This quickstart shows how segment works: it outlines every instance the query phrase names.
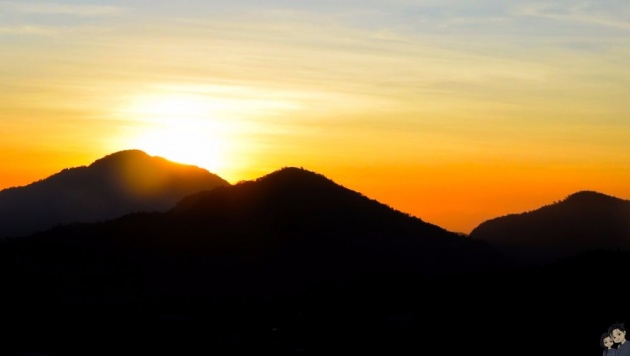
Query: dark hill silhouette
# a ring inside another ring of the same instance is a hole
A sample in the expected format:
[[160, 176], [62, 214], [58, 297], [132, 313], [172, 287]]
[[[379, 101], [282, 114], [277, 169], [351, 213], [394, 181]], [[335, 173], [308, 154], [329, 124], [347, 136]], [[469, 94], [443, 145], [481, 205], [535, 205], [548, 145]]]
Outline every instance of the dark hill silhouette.
[[600, 352], [598, 337], [612, 322], [628, 320], [630, 313], [624, 303], [611, 303], [619, 276], [628, 270], [630, 252], [592, 252], [544, 266], [509, 266], [484, 242], [455, 234], [400, 212], [339, 185], [321, 175], [297, 168], [285, 168], [258, 179], [191, 195], [167, 212], [131, 214], [106, 222], [62, 226], [26, 237], [0, 241], [0, 277], [3, 287], [0, 302], [4, 307], [3, 322], [10, 327], [0, 348], [7, 354], [26, 354], [34, 351], [65, 355], [158, 354], [251, 354], [255, 352], [323, 354], [333, 351], [387, 354], [427, 354], [443, 352], [445, 347], [476, 354], [499, 355], [573, 354]]
[[107, 220], [130, 213], [144, 211], [164, 211], [171, 208], [179, 200], [188, 195], [220, 186], [229, 185], [225, 180], [199, 167], [174, 163], [160, 157], [152, 157], [139, 150], [127, 150], [108, 155], [94, 162], [89, 166], [66, 169], [43, 180], [21, 187], [10, 188], [0, 191], [0, 237], [29, 235], [34, 232], [47, 229], [56, 225], [77, 222], [93, 222]]
[[[88, 260], [81, 273], [90, 270], [91, 263], [96, 268], [110, 268], [112, 264], [99, 265], [99, 261], [105, 261], [112, 257], [103, 250], [133, 255], [132, 263], [144, 263], [160, 286], [169, 289], [168, 283], [181, 284], [192, 278], [187, 288], [205, 288], [205, 284], [192, 277], [215, 275], [219, 279], [237, 274], [241, 283], [255, 274], [254, 282], [259, 283], [261, 278], [269, 278], [269, 283], [286, 282], [283, 278], [297, 278], [292, 283], [298, 284], [310, 275], [340, 276], [344, 273], [403, 271], [427, 274], [459, 272], [490, 268], [501, 262], [501, 257], [484, 242], [474, 241], [398, 211], [337, 184], [319, 174], [296, 168], [285, 168], [256, 180], [190, 195], [166, 213], [132, 214], [110, 221], [93, 224], [76, 224], [60, 227], [9, 243], [19, 246], [27, 246], [55, 264], [66, 265], [77, 258], [76, 251], [81, 250], [80, 258], [86, 258], [86, 250], [96, 258]], [[168, 270], [173, 279], [156, 272]]]
[[481, 224], [471, 232], [470, 237], [488, 242], [502, 251], [527, 263], [546, 263], [585, 251], [603, 249], [619, 249], [630, 250], [630, 201], [591, 191], [583, 191], [572, 194], [563, 200], [526, 213], [508, 215], [490, 220]]
[[263, 244], [284, 258], [289, 257], [292, 265], [300, 264], [307, 268], [314, 267], [319, 270], [326, 268], [336, 271], [340, 269], [371, 270], [382, 271], [390, 269], [423, 271], [429, 273], [441, 273], [483, 268], [497, 262], [498, 256], [488, 247], [401, 212], [339, 185], [322, 175], [302, 169], [289, 167], [279, 170], [256, 180], [197, 194], [183, 199], [171, 212], [175, 221], [182, 221], [193, 226], [203, 221], [229, 237], [230, 244]]
[[[73, 341], [114, 347], [123, 341], [115, 337], [104, 342], [98, 331], [108, 333], [114, 330], [133, 336], [133, 342], [160, 352], [160, 342], [176, 339], [178, 347], [194, 347], [186, 341], [201, 330], [203, 348], [216, 350], [216, 344], [232, 349], [235, 343], [256, 350], [278, 350], [268, 334], [275, 323], [283, 325], [300, 310], [318, 314], [311, 336], [330, 334], [311, 346], [324, 350], [338, 342], [349, 344], [333, 335], [359, 335], [345, 329], [351, 324], [359, 327], [363, 318], [380, 314], [383, 306], [396, 305], [407, 299], [438, 297], [424, 284], [428, 279], [489, 270], [504, 262], [485, 242], [474, 241], [398, 211], [337, 184], [321, 175], [297, 168], [285, 168], [253, 181], [219, 187], [187, 197], [168, 212], [131, 214], [110, 221], [67, 225], [20, 238], [0, 242], [0, 269], [5, 293], [0, 296], [15, 312], [4, 316], [5, 323], [17, 323], [15, 330], [28, 330], [29, 339], [48, 345], [67, 342], [69, 334]], [[337, 304], [339, 297], [353, 300], [342, 313]], [[228, 336], [228, 343], [219, 336], [231, 329], [239, 336], [237, 341]], [[71, 324], [73, 332], [55, 332], [60, 324]], [[347, 315], [332, 324], [319, 317], [337, 317], [341, 313]], [[150, 339], [141, 339], [142, 332], [150, 334]], [[175, 329], [154, 329], [166, 325]], [[147, 349], [129, 351], [138, 354]], [[178, 348], [170, 354], [182, 354]], [[118, 350], [104, 349], [104, 354]]]

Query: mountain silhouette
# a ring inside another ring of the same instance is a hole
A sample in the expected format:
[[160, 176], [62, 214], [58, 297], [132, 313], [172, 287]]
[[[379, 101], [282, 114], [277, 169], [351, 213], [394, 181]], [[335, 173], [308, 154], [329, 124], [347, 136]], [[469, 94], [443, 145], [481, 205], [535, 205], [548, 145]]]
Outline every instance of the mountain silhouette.
[[[306, 288], [322, 281], [347, 281], [360, 274], [401, 272], [429, 275], [485, 270], [502, 262], [499, 255], [484, 242], [474, 241], [398, 211], [337, 184], [321, 175], [297, 168], [285, 168], [253, 181], [219, 187], [187, 197], [168, 212], [131, 214], [105, 222], [62, 226], [26, 237], [8, 240], [4, 245], [19, 262], [17, 266], [6, 266], [7, 271], [26, 267], [26, 280], [42, 280], [45, 285], [70, 286], [77, 281], [90, 280], [90, 284], [126, 289], [130, 280], [133, 287], [155, 292], [183, 291], [205, 293], [232, 290], [266, 294], [277, 290]], [[47, 271], [65, 271], [58, 275]]]
[[[151, 272], [168, 270], [167, 276], [157, 273], [153, 276], [161, 288], [169, 283], [180, 284], [190, 279], [190, 285], [183, 288], [206, 288], [194, 276], [204, 280], [213, 275], [219, 280], [233, 281], [236, 274], [241, 284], [255, 275], [251, 283], [267, 279], [268, 285], [296, 278], [293, 283], [298, 284], [312, 276], [340, 276], [345, 273], [366, 272], [410, 271], [428, 274], [483, 270], [499, 263], [501, 257], [484, 242], [474, 241], [398, 211], [337, 184], [320, 174], [297, 168], [285, 168], [253, 181], [244, 182], [231, 186], [222, 186], [186, 197], [171, 210], [161, 213], [138, 213], [99, 223], [62, 226], [11, 243], [41, 252], [43, 260], [52, 259], [51, 263], [66, 265], [77, 258], [74, 254], [79, 249], [81, 259], [93, 253], [80, 273], [90, 270], [90, 264], [99, 269], [98, 261], [106, 261], [113, 257], [106, 250], [128, 255], [131, 264], [146, 263], [143, 269]], [[117, 263], [105, 263], [104, 268], [108, 269]]]
[[484, 268], [497, 262], [498, 255], [485, 244], [473, 241], [401, 212], [337, 184], [324, 176], [304, 169], [289, 167], [277, 171], [256, 180], [199, 193], [184, 199], [171, 211], [173, 219], [189, 226], [211, 223], [216, 232], [212, 239], [225, 239], [232, 245], [246, 250], [250, 244], [261, 246], [270, 253], [275, 261], [286, 259], [291, 266], [300, 265], [306, 269], [355, 270], [365, 271], [408, 270], [423, 271], [427, 273], [441, 273]]
[[[600, 285], [610, 270], [621, 275], [627, 269], [629, 252], [588, 253], [543, 266], [511, 265], [486, 241], [456, 234], [399, 211], [338, 184], [323, 175], [303, 169], [287, 167], [257, 179], [189, 195], [165, 212], [133, 213], [108, 221], [60, 226], [22, 238], [0, 240], [0, 277], [3, 287], [0, 302], [5, 308], [2, 321], [11, 326], [2, 347], [21, 355], [34, 350], [60, 354], [148, 354], [190, 354], [194, 353], [245, 354], [256, 352], [324, 354], [330, 350], [387, 354], [421, 354], [444, 351], [444, 330], [464, 330], [447, 342], [449, 347], [490, 355], [504, 354], [506, 349], [515, 355], [530, 355], [542, 351], [557, 354], [600, 350], [596, 339], [612, 319], [630, 317], [628, 307], [603, 308], [609, 301], [608, 284]], [[550, 207], [574, 206], [581, 202], [618, 200], [592, 193], [578, 194]], [[548, 343], [554, 337], [577, 339], [569, 343]], [[518, 335], [519, 347], [514, 346], [514, 335]]]
[[527, 263], [547, 263], [585, 251], [604, 249], [617, 249], [630, 250], [630, 201], [592, 191], [582, 191], [570, 195], [562, 201], [547, 205], [533, 211], [496, 218], [482, 223], [470, 233], [471, 238], [485, 241], [506, 253]]
[[[351, 301], [351, 309], [343, 307], [353, 325], [367, 315], [377, 315], [379, 298], [393, 299], [382, 305], [392, 305], [407, 299], [437, 297], [425, 283], [429, 279], [490, 270], [503, 263], [501, 256], [485, 243], [453, 233], [396, 210], [344, 187], [317, 173], [297, 168], [283, 168], [261, 178], [194, 194], [183, 199], [169, 211], [129, 214], [109, 221], [64, 225], [23, 237], [0, 241], [0, 272], [4, 293], [0, 295], [0, 304], [13, 306], [3, 321], [12, 325], [17, 335], [29, 335], [29, 341], [52, 345], [85, 342], [88, 346], [104, 342], [98, 331], [107, 334], [115, 330], [134, 337], [131, 343], [154, 351], [162, 351], [162, 341], [177, 340], [173, 355], [195, 344], [184, 341], [197, 335], [202, 348], [217, 350], [216, 344], [232, 350], [235, 342], [251, 351], [277, 347], [268, 334], [267, 323], [280, 323], [298, 310], [314, 308], [323, 316], [339, 315], [338, 297]], [[319, 329], [312, 334], [345, 332], [342, 324], [330, 326], [323, 320], [308, 324]], [[245, 341], [226, 341], [219, 336], [231, 327]], [[332, 346], [336, 338], [319, 340], [319, 347]], [[68, 325], [73, 332], [56, 332], [59, 324]], [[107, 340], [105, 347], [120, 345], [118, 337], [115, 344]], [[150, 339], [141, 339], [142, 332], [150, 335]], [[372, 310], [365, 315], [363, 307]]]
[[57, 225], [78, 222], [93, 222], [107, 220], [133, 212], [148, 211], [164, 211], [170, 208], [178, 201], [187, 195], [221, 186], [230, 185], [225, 180], [199, 167], [174, 163], [160, 157], [153, 157], [139, 150], [127, 150], [108, 155], [95, 161], [90, 166], [66, 169], [43, 180], [21, 187], [10, 188], [0, 191], [0, 237], [29, 235], [34, 232], [47, 229]]

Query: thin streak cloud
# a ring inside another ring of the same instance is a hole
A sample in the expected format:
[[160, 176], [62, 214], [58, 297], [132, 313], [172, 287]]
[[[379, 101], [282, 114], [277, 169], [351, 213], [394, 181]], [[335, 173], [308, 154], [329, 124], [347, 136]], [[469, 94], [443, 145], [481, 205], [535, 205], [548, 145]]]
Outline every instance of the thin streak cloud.
[[76, 4], [33, 2], [26, 3], [20, 2], [0, 2], [0, 9], [21, 13], [34, 14], [63, 15], [69, 15], [81, 17], [96, 17], [117, 15], [123, 13], [125, 9], [121, 7], [112, 6]]
[[0, 27], [0, 35], [32, 35], [49, 36], [58, 34], [60, 32], [58, 29], [45, 27], [24, 25], [25, 26]]
[[621, 29], [630, 29], [630, 22], [622, 18], [616, 18], [615, 15], [623, 14], [628, 15], [630, 8], [625, 9], [621, 8], [619, 13], [612, 11], [603, 11], [593, 4], [585, 3], [580, 3], [573, 6], [567, 7], [554, 6], [553, 4], [541, 3], [536, 4], [531, 4], [520, 8], [520, 14], [526, 16], [530, 16], [556, 20], [581, 23]]

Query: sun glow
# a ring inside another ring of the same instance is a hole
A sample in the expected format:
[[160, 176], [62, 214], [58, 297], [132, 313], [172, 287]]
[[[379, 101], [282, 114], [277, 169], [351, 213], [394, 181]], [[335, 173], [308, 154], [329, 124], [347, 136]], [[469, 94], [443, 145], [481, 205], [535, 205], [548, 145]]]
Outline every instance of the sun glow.
[[222, 170], [225, 166], [228, 153], [228, 143], [230, 136], [236, 129], [236, 123], [226, 117], [221, 117], [221, 111], [218, 104], [200, 95], [188, 94], [175, 94], [171, 95], [148, 95], [134, 98], [131, 104], [124, 110], [125, 114], [133, 116], [135, 120], [140, 122], [140, 126], [125, 140], [127, 145], [144, 151], [152, 155], [161, 156], [170, 160], [182, 163], [197, 165], [216, 173]]
[[225, 153], [224, 148], [224, 143], [220, 140], [213, 136], [211, 132], [201, 125], [186, 127], [174, 127], [166, 125], [160, 128], [153, 128], [135, 138], [130, 146], [143, 150], [149, 154], [160, 156], [181, 163], [198, 165], [205, 168], [214, 173], [221, 171], [225, 164], [224, 157]]
[[141, 92], [130, 93], [121, 98], [120, 105], [114, 108], [113, 115], [126, 123], [124, 131], [112, 142], [116, 149], [140, 149], [152, 155], [161, 156], [173, 161], [200, 166], [227, 179], [242, 179], [243, 173], [249, 169], [247, 161], [259, 157], [272, 140], [286, 135], [291, 129], [285, 121], [278, 121], [278, 117], [296, 112], [302, 109], [302, 97], [295, 93], [269, 88], [229, 85], [205, 85], [162, 84], [158, 85], [146, 85]]

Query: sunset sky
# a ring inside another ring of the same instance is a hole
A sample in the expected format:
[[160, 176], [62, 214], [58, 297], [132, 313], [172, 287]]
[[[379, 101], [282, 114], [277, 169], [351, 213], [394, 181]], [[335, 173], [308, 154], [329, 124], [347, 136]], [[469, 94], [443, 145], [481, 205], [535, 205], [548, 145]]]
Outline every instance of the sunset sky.
[[0, 1], [0, 189], [28, 184], [69, 167], [86, 165], [107, 154], [133, 147], [180, 162], [200, 165], [233, 183], [258, 177], [285, 166], [299, 166], [321, 173], [346, 187], [445, 228], [466, 233], [487, 218], [530, 210], [563, 198], [579, 190], [594, 190], [630, 200], [630, 2], [626, 0], [560, 1], [489, 0], [473, 1], [438, 0], [200, 1]]

